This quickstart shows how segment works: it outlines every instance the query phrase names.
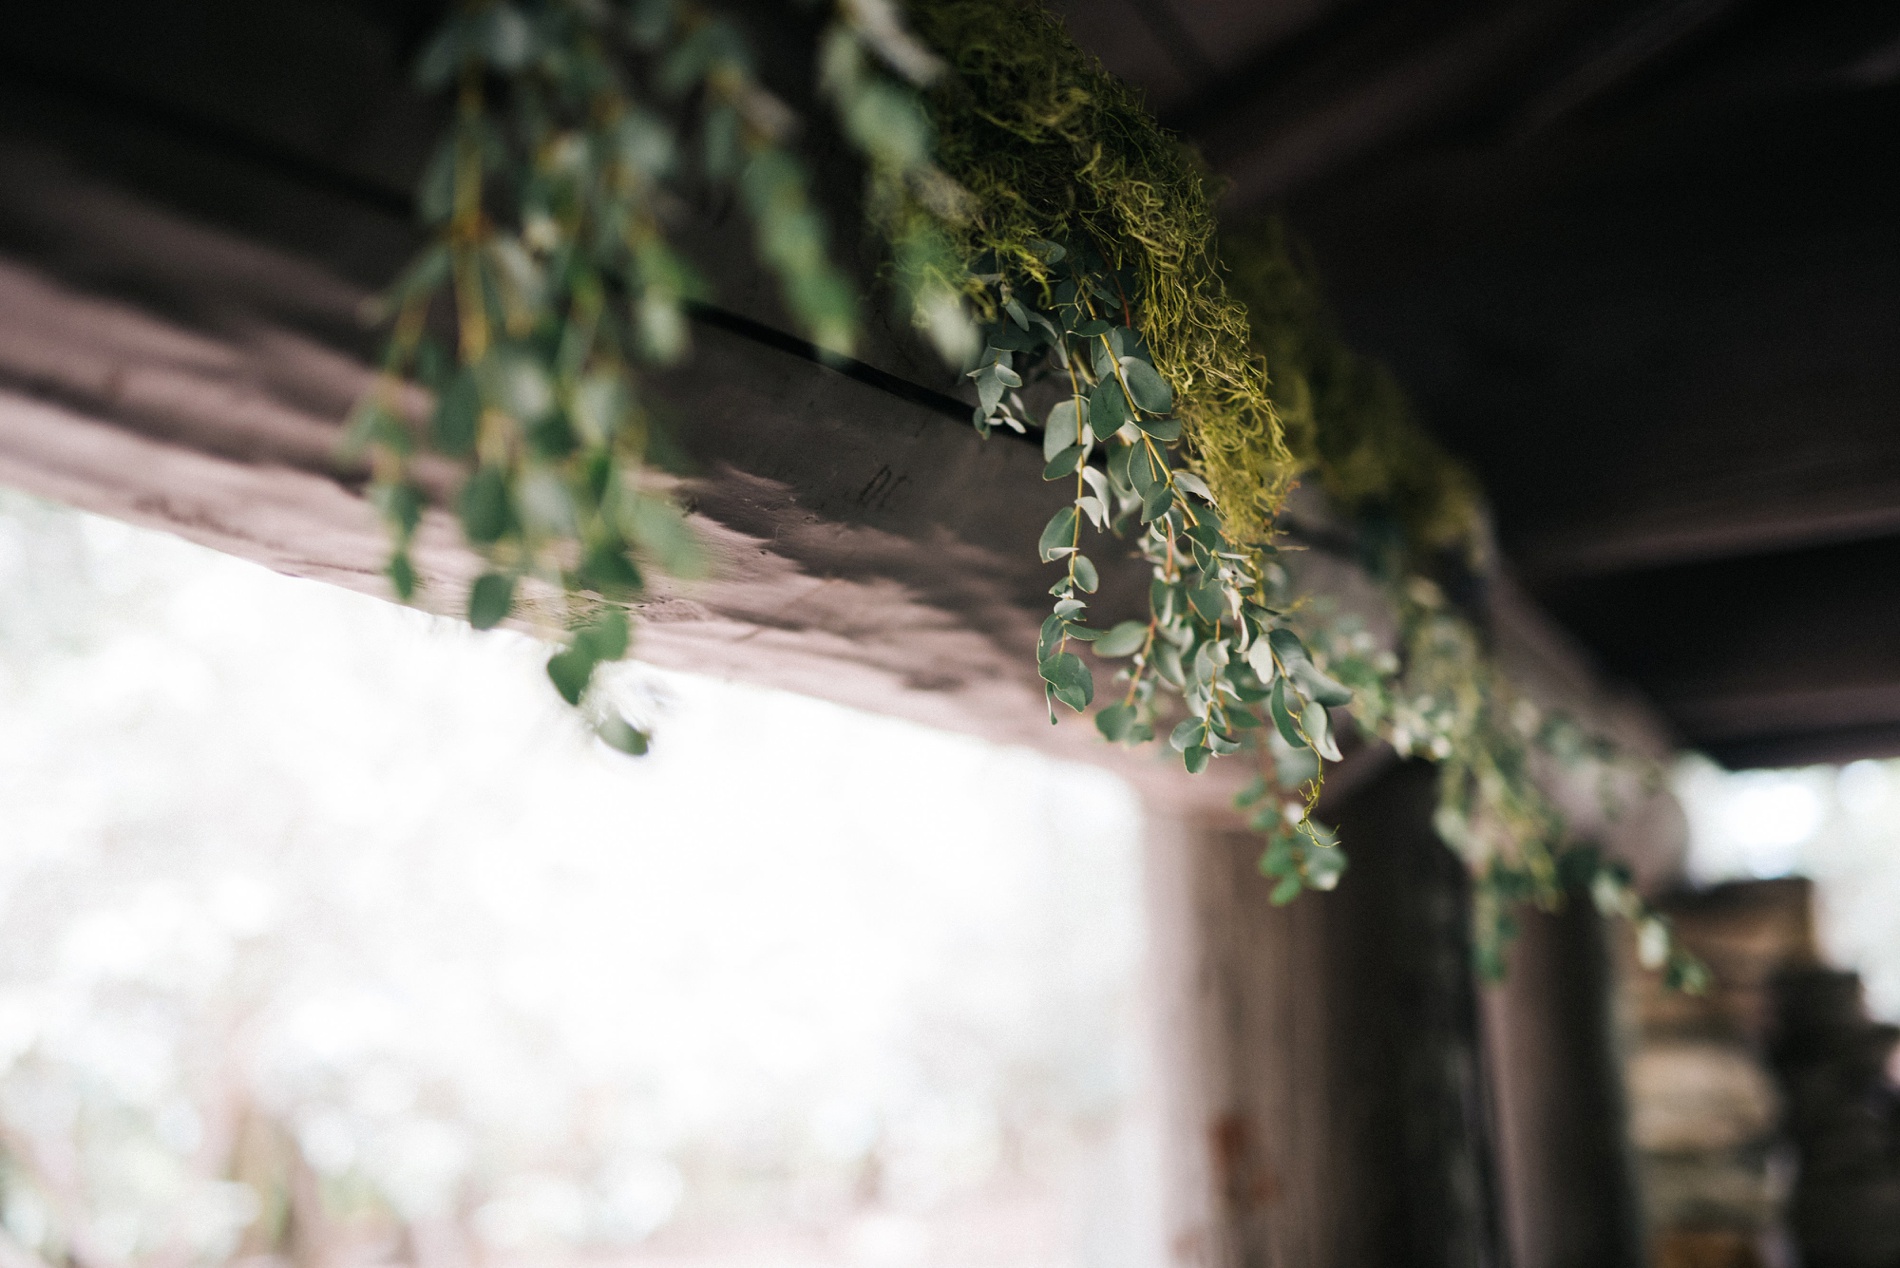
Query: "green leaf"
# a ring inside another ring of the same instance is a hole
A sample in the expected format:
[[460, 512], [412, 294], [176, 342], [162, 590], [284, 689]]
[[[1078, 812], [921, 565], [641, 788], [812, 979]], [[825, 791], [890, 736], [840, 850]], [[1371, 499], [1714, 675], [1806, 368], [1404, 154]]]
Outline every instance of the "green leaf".
[[1124, 702], [1117, 702], [1098, 711], [1095, 717], [1095, 723], [1099, 732], [1111, 742], [1120, 743], [1127, 740], [1136, 718], [1136, 712], [1133, 706]]
[[506, 575], [490, 572], [482, 575], [471, 586], [468, 602], [468, 620], [474, 628], [482, 630], [493, 628], [508, 616], [512, 608], [516, 582], [514, 578]]
[[406, 540], [412, 536], [420, 521], [424, 505], [424, 495], [416, 485], [405, 483], [381, 486], [374, 491], [382, 512], [397, 528], [401, 539]]
[[386, 572], [399, 599], [405, 602], [409, 601], [415, 593], [418, 585], [418, 578], [412, 562], [407, 552], [399, 550], [392, 555], [386, 567]]
[[1078, 588], [1087, 593], [1094, 593], [1099, 586], [1099, 577], [1095, 565], [1085, 556], [1078, 553], [1073, 557], [1072, 570]]
[[1056, 699], [1078, 712], [1084, 710], [1093, 699], [1093, 680], [1087, 665], [1075, 653], [1063, 652], [1044, 659], [1039, 666], [1041, 676], [1049, 685], [1050, 690]]
[[677, 577], [691, 579], [705, 575], [707, 564], [704, 551], [691, 525], [678, 507], [665, 497], [644, 495], [632, 500], [621, 517], [621, 522], [632, 534], [645, 556], [665, 571]]
[[1203, 575], [1200, 584], [1190, 587], [1187, 592], [1189, 601], [1194, 610], [1203, 620], [1211, 623], [1223, 618], [1227, 611], [1226, 591], [1217, 576]]
[[1046, 660], [1053, 653], [1067, 629], [1067, 621], [1059, 611], [1045, 618], [1039, 632], [1037, 658], [1039, 662]]
[[1278, 731], [1287, 744], [1296, 750], [1308, 748], [1306, 740], [1301, 734], [1288, 707], [1285, 696], [1285, 680], [1283, 676], [1275, 680], [1269, 699], [1269, 710]]
[[1105, 439], [1115, 434], [1130, 418], [1127, 399], [1117, 381], [1111, 377], [1103, 379], [1095, 385], [1088, 398], [1088, 425], [1098, 439]]
[[491, 64], [505, 72], [518, 70], [527, 63], [533, 52], [534, 40], [533, 29], [521, 12], [512, 5], [503, 3], [488, 11], [488, 26], [485, 51]]
[[616, 541], [603, 541], [590, 546], [581, 561], [574, 578], [581, 588], [592, 590], [605, 598], [623, 601], [638, 597], [644, 589], [644, 579], [639, 569], [627, 555], [624, 546]]
[[418, 60], [415, 76], [418, 86], [427, 91], [438, 89], [447, 83], [471, 52], [474, 41], [470, 21], [464, 17], [457, 17], [445, 25], [428, 45]]
[[1293, 631], [1284, 627], [1275, 627], [1268, 634], [1269, 641], [1282, 666], [1291, 674], [1298, 664], [1310, 664], [1310, 654], [1304, 644]]
[[1143, 432], [1159, 441], [1170, 442], [1179, 439], [1182, 433], [1182, 426], [1179, 419], [1143, 417], [1136, 420], [1138, 426]]
[[1130, 655], [1140, 650], [1146, 641], [1148, 628], [1144, 622], [1130, 620], [1118, 623], [1094, 642], [1093, 649], [1096, 654], [1105, 657], [1118, 657]]
[[547, 673], [561, 696], [571, 705], [578, 705], [587, 687], [597, 661], [577, 641], [575, 645], [554, 654], [547, 663]]
[[1301, 691], [1312, 700], [1327, 706], [1342, 706], [1350, 704], [1353, 699], [1353, 692], [1342, 684], [1318, 670], [1309, 660], [1296, 663], [1290, 671]]
[[1189, 774], [1200, 774], [1205, 770], [1211, 757], [1211, 750], [1201, 745], [1195, 745], [1185, 750], [1182, 755], [1185, 768]]
[[500, 467], [484, 466], [475, 472], [464, 487], [460, 499], [461, 518], [466, 536], [473, 544], [486, 545], [496, 542], [508, 531], [512, 517], [509, 501], [506, 473]]
[[510, 345], [493, 349], [482, 363], [481, 370], [486, 399], [508, 414], [524, 423], [536, 421], [551, 409], [556, 401], [548, 368], [526, 346]]
[[997, 367], [992, 364], [972, 373], [978, 388], [979, 407], [986, 415], [994, 412], [1001, 400], [1004, 393], [1004, 385], [996, 373]]
[[583, 648], [593, 659], [604, 661], [617, 660], [625, 655], [630, 644], [631, 630], [626, 613], [619, 608], [610, 606], [603, 609], [593, 622], [577, 631], [574, 637], [575, 646]]
[[1038, 543], [1039, 555], [1042, 561], [1051, 562], [1066, 555], [1074, 549], [1077, 526], [1077, 510], [1072, 504], [1059, 509], [1045, 527]]
[[1082, 463], [1084, 451], [1080, 445], [1072, 445], [1058, 453], [1046, 466], [1043, 472], [1043, 480], [1048, 481], [1060, 479], [1073, 474]]
[[1169, 738], [1170, 746], [1178, 752], [1184, 752], [1189, 748], [1201, 743], [1206, 734], [1206, 724], [1202, 719], [1190, 717], [1184, 720], [1175, 727]]
[[1158, 484], [1166, 485], [1154, 456], [1143, 441], [1128, 446], [1129, 457], [1126, 468], [1128, 483], [1139, 494], [1145, 495]]
[[1283, 878], [1275, 886], [1269, 896], [1271, 905], [1284, 906], [1290, 903], [1299, 896], [1302, 890], [1302, 882], [1299, 876], [1295, 874]]
[[1141, 517], [1144, 524], [1165, 516], [1173, 504], [1174, 493], [1169, 484], [1164, 481], [1157, 481], [1141, 494]]
[[1078, 337], [1086, 339], [1093, 339], [1107, 334], [1114, 328], [1111, 322], [1097, 318], [1085, 321], [1074, 328], [1074, 332]]
[[1088, 403], [1086, 398], [1072, 396], [1060, 401], [1052, 407], [1046, 421], [1043, 442], [1045, 461], [1053, 460], [1059, 453], [1079, 442], [1081, 426], [1086, 425]]
[[1173, 404], [1172, 389], [1148, 361], [1133, 357], [1122, 357], [1119, 363], [1122, 375], [1135, 405], [1148, 414], [1163, 415], [1171, 412]]
[[1270, 640], [1264, 638], [1257, 638], [1249, 645], [1246, 657], [1247, 663], [1253, 670], [1263, 684], [1273, 682], [1278, 674], [1272, 656]]
[[479, 385], [473, 373], [465, 368], [457, 373], [439, 397], [431, 422], [432, 442], [438, 451], [450, 456], [463, 457], [474, 451], [482, 405]]
[[644, 756], [650, 748], [650, 735], [635, 727], [616, 711], [610, 713], [597, 724], [596, 732], [600, 739], [611, 747], [633, 756]]
[[1301, 713], [1302, 728], [1311, 741], [1312, 747], [1323, 759], [1337, 762], [1343, 758], [1334, 736], [1330, 715], [1326, 706], [1317, 700], [1307, 702]]

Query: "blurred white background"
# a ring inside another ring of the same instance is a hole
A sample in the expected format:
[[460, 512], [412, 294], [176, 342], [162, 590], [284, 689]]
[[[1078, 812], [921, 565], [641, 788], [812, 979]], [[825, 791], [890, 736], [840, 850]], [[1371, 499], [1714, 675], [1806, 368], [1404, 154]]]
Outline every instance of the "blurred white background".
[[671, 1265], [1117, 1266], [1159, 1262], [1158, 1165], [1144, 1058], [1139, 814], [1134, 796], [1109, 775], [780, 694], [628, 667], [614, 689], [658, 737], [649, 758], [627, 759], [589, 737], [544, 680], [544, 647], [262, 570], [161, 536], [0, 493], [0, 1268], [43, 1262], [111, 1265], [586, 1262]]
[[1869, 1012], [1883, 1020], [1900, 1022], [1900, 899], [1900, 761], [1858, 761], [1842, 767], [1822, 766], [1788, 770], [1725, 772], [1706, 759], [1692, 756], [1677, 766], [1675, 785], [1690, 819], [1689, 871], [1696, 883], [1802, 874], [1814, 880], [1819, 932], [1825, 953], [1834, 964], [1862, 973]]

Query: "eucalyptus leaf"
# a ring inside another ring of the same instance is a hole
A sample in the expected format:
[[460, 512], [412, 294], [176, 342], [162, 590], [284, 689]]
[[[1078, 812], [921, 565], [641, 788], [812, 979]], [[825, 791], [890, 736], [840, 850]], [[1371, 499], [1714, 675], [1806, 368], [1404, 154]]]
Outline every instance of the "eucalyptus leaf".
[[1141, 431], [1159, 441], [1172, 442], [1179, 439], [1182, 433], [1182, 425], [1178, 419], [1166, 418], [1143, 417], [1135, 420]]
[[1099, 585], [1099, 576], [1095, 565], [1085, 556], [1078, 553], [1072, 558], [1072, 570], [1078, 588], [1087, 593], [1094, 593]]
[[1269, 699], [1269, 712], [1281, 737], [1288, 745], [1297, 750], [1308, 748], [1307, 740], [1301, 734], [1287, 703], [1285, 677], [1275, 679]]
[[1185, 677], [1179, 649], [1167, 641], [1157, 639], [1152, 650], [1152, 657], [1155, 670], [1165, 680], [1178, 687], [1185, 685]]
[[1323, 759], [1334, 761], [1341, 761], [1341, 754], [1334, 736], [1330, 714], [1325, 704], [1315, 700], [1308, 702], [1301, 712], [1302, 729], [1310, 739], [1312, 747]]
[[602, 741], [614, 749], [632, 756], [644, 756], [649, 750], [651, 737], [647, 732], [635, 727], [620, 713], [613, 711], [597, 723], [596, 732]]
[[1043, 445], [1045, 461], [1053, 460], [1058, 454], [1076, 444], [1080, 438], [1081, 427], [1086, 425], [1087, 413], [1087, 398], [1071, 396], [1058, 401], [1051, 409], [1045, 423]]
[[1189, 601], [1194, 610], [1203, 620], [1211, 623], [1226, 616], [1226, 596], [1224, 588], [1217, 577], [1203, 576], [1201, 581], [1187, 590]]
[[1077, 510], [1072, 504], [1057, 511], [1043, 530], [1038, 545], [1039, 557], [1045, 562], [1051, 562], [1072, 552], [1075, 547], [1077, 524]]
[[413, 597], [418, 587], [419, 579], [410, 556], [405, 550], [397, 550], [391, 555], [385, 570], [391, 581], [393, 589], [400, 600], [407, 602]]
[[1074, 474], [1083, 461], [1086, 451], [1079, 445], [1072, 445], [1058, 453], [1048, 462], [1044, 469], [1042, 478], [1046, 481], [1058, 480]]
[[1262, 684], [1270, 684], [1275, 680], [1277, 671], [1271, 650], [1271, 645], [1268, 639], [1263, 637], [1254, 639], [1249, 645], [1246, 658], [1248, 665], [1252, 668]]
[[484, 466], [477, 469], [465, 484], [460, 499], [460, 513], [464, 531], [469, 541], [478, 545], [487, 545], [499, 540], [509, 529], [513, 518], [510, 507], [506, 472], [500, 467]]
[[1104, 440], [1113, 435], [1130, 419], [1127, 399], [1115, 378], [1109, 377], [1097, 383], [1088, 397], [1088, 426], [1096, 437]]
[[1148, 628], [1144, 622], [1130, 620], [1118, 623], [1095, 641], [1093, 648], [1096, 654], [1107, 657], [1120, 657], [1130, 655], [1140, 650], [1147, 642]]
[[1111, 742], [1120, 743], [1128, 739], [1136, 718], [1136, 710], [1126, 702], [1118, 702], [1101, 708], [1095, 715], [1095, 723], [1099, 732]]
[[471, 586], [468, 602], [468, 620], [475, 629], [482, 630], [493, 628], [507, 617], [512, 607], [516, 582], [512, 576], [490, 572], [482, 575]]
[[578, 705], [590, 681], [597, 660], [577, 644], [554, 654], [546, 664], [547, 673], [560, 695], [571, 705]]
[[1174, 406], [1172, 389], [1149, 362], [1138, 358], [1124, 356], [1119, 361], [1121, 373], [1135, 405], [1148, 414], [1163, 415], [1170, 413]]
[[993, 413], [1003, 397], [1005, 386], [997, 374], [997, 367], [993, 364], [972, 373], [977, 386], [980, 408], [985, 415]]
[[1057, 700], [1078, 712], [1084, 711], [1093, 698], [1093, 680], [1086, 663], [1074, 653], [1062, 652], [1043, 660], [1039, 667], [1041, 675]]
[[1353, 692], [1342, 684], [1320, 671], [1309, 660], [1296, 663], [1291, 672], [1304, 695], [1325, 706], [1342, 706], [1350, 704], [1353, 699]]
[[1291, 674], [1295, 666], [1310, 663], [1310, 655], [1304, 644], [1293, 631], [1284, 627], [1276, 627], [1268, 632], [1269, 642], [1280, 663]]

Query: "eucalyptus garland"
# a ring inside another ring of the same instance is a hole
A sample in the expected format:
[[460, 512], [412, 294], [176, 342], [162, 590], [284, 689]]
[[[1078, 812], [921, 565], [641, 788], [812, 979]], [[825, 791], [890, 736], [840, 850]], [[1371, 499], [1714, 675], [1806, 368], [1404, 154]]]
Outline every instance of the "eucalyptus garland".
[[[1022, 0], [931, 0], [902, 15], [886, 0], [837, 0], [815, 48], [816, 98], [864, 162], [866, 219], [887, 244], [896, 296], [937, 349], [969, 376], [977, 430], [1039, 431], [1049, 480], [1066, 490], [1036, 548], [1057, 573], [1035, 653], [1050, 712], [1090, 710], [1107, 740], [1136, 746], [1164, 735], [1190, 773], [1243, 750], [1262, 768], [1241, 801], [1268, 840], [1260, 861], [1279, 901], [1337, 884], [1346, 860], [1331, 830], [1313, 818], [1326, 761], [1341, 758], [1331, 709], [1350, 708], [1363, 732], [1441, 764], [1440, 832], [1474, 869], [1481, 962], [1496, 967], [1516, 903], [1555, 904], [1570, 887], [1641, 923], [1644, 949], [1689, 986], [1698, 974], [1615, 866], [1565, 837], [1561, 816], [1539, 789], [1532, 751], [1598, 750], [1560, 719], [1543, 717], [1494, 672], [1473, 629], [1425, 575], [1448, 552], [1483, 567], [1483, 512], [1469, 478], [1412, 425], [1392, 381], [1338, 343], [1275, 227], [1235, 241], [1243, 303], [1230, 292], [1201, 164], [1041, 8]], [[629, 651], [628, 611], [653, 569], [690, 578], [702, 561], [657, 461], [667, 449], [642, 396], [642, 374], [688, 353], [686, 306], [707, 288], [672, 238], [695, 189], [726, 187], [751, 216], [757, 260], [777, 279], [786, 313], [820, 348], [849, 353], [862, 318], [791, 140], [804, 120], [761, 86], [740, 27], [693, 0], [468, 0], [421, 57], [422, 86], [453, 95], [455, 121], [425, 176], [419, 204], [432, 241], [383, 301], [392, 332], [380, 385], [359, 410], [351, 436], [372, 457], [372, 495], [392, 527], [391, 585], [407, 600], [419, 584], [408, 552], [430, 496], [449, 501], [488, 566], [465, 596], [470, 623], [485, 629], [515, 615], [558, 621], [567, 634], [547, 673], [610, 744], [638, 754], [649, 738], [592, 690], [598, 667]], [[1291, 589], [1273, 524], [1289, 486], [1304, 471], [1368, 528], [1397, 523], [1397, 546], [1376, 569], [1401, 617], [1401, 647], [1387, 650]], [[1101, 549], [1136, 552], [1151, 567], [1147, 618], [1100, 628], [1087, 620]], [[427, 458], [452, 463], [451, 480], [429, 479]]]
[[[668, 226], [686, 213], [680, 188], [693, 180], [733, 189], [752, 218], [758, 260], [777, 277], [786, 309], [820, 347], [848, 353], [860, 322], [854, 289], [832, 260], [805, 166], [788, 146], [796, 115], [759, 85], [744, 36], [733, 22], [685, 0], [623, 4], [549, 0], [530, 5], [473, 2], [457, 9], [420, 58], [420, 86], [454, 94], [454, 123], [424, 175], [418, 206], [434, 239], [383, 300], [394, 327], [379, 387], [358, 412], [352, 438], [373, 456], [373, 493], [397, 540], [387, 572], [399, 597], [410, 599], [418, 584], [409, 549], [428, 498], [412, 460], [423, 449], [459, 467], [454, 503], [466, 538], [491, 565], [469, 590], [465, 611], [475, 628], [492, 628], [516, 611], [522, 581], [539, 581], [562, 602], [567, 645], [548, 661], [548, 674], [564, 699], [587, 709], [603, 739], [629, 752], [644, 752], [649, 738], [589, 690], [598, 665], [625, 656], [632, 636], [624, 605], [645, 593], [648, 567], [687, 577], [701, 569], [693, 534], [649, 466], [659, 438], [639, 388], [642, 368], [678, 362], [689, 349], [685, 303], [706, 290], [694, 267], [671, 245]], [[876, 38], [887, 53], [900, 41], [859, 2], [838, 25], [841, 40]], [[847, 114], [882, 81], [866, 75], [833, 88]], [[403, 408], [411, 381], [434, 395], [424, 423]]]
[[[1095, 700], [1094, 673], [1074, 647], [1087, 646], [1095, 659], [1128, 661], [1111, 676], [1114, 698], [1095, 712], [1095, 726], [1110, 741], [1139, 746], [1164, 731], [1190, 774], [1202, 772], [1212, 758], [1263, 747], [1270, 729], [1284, 747], [1340, 759], [1329, 709], [1350, 703], [1353, 693], [1324, 672], [1287, 618], [1286, 574], [1270, 547], [1238, 548], [1223, 526], [1220, 506], [1204, 478], [1174, 462], [1183, 433], [1174, 390], [1158, 368], [1137, 323], [1146, 310], [1138, 273], [1110, 269], [1092, 247], [1035, 241], [1035, 270], [977, 272], [999, 317], [985, 328], [985, 350], [971, 372], [979, 399], [973, 420], [984, 433], [1000, 425], [1024, 432], [1038, 415], [1048, 481], [1067, 483], [1071, 498], [1050, 518], [1037, 544], [1041, 559], [1062, 567], [1036, 651], [1053, 723], [1058, 703], [1081, 713]], [[1344, 866], [1331, 833], [1310, 817], [1321, 788], [1321, 764], [1315, 761], [1294, 795], [1280, 803], [1288, 844], [1273, 860], [1283, 885], [1331, 888]], [[1100, 629], [1086, 624], [1087, 596], [1097, 589], [1099, 570], [1086, 552], [1089, 530], [1118, 550], [1127, 538], [1151, 567], [1147, 618]]]
[[1637, 895], [1628, 869], [1569, 831], [1565, 816], [1543, 789], [1544, 777], [1595, 768], [1608, 816], [1618, 811], [1618, 783], [1653, 791], [1661, 776], [1653, 764], [1633, 760], [1560, 713], [1542, 709], [1495, 667], [1479, 631], [1428, 575], [1437, 570], [1469, 575], [1492, 566], [1487, 517], [1474, 478], [1417, 424], [1390, 373], [1347, 348], [1326, 311], [1311, 269], [1279, 221], [1268, 218], [1225, 235], [1222, 247], [1235, 291], [1246, 303], [1256, 342], [1276, 367], [1273, 396], [1304, 469], [1359, 524], [1364, 567], [1384, 589], [1400, 630], [1397, 649], [1384, 649], [1350, 618], [1313, 622], [1311, 637], [1354, 696], [1352, 711], [1359, 730], [1385, 741], [1400, 755], [1436, 762], [1441, 793], [1433, 825], [1446, 844], [1463, 858], [1474, 877], [1473, 928], [1479, 966], [1490, 977], [1501, 975], [1521, 904], [1552, 910], [1582, 893], [1606, 916], [1624, 917], [1637, 927], [1639, 959], [1685, 991], [1704, 990], [1708, 971], [1674, 941], [1668, 922]]

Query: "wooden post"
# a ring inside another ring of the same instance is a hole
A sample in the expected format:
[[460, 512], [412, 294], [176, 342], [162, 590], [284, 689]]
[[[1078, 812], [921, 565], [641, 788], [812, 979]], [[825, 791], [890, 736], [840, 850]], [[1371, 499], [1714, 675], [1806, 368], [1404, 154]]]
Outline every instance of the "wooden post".
[[1207, 1080], [1217, 1109], [1207, 1127], [1215, 1183], [1225, 1207], [1230, 1242], [1225, 1262], [1245, 1268], [1288, 1265], [1345, 1268], [1403, 1263], [1427, 1268], [1486, 1268], [1504, 1263], [1476, 990], [1471, 978], [1466, 873], [1430, 828], [1436, 776], [1422, 764], [1395, 765], [1352, 793], [1334, 815], [1353, 862], [1338, 890], [1274, 908], [1254, 864], [1260, 840], [1243, 832], [1215, 835], [1204, 853], [1199, 888], [1207, 1018], [1216, 1068]]

